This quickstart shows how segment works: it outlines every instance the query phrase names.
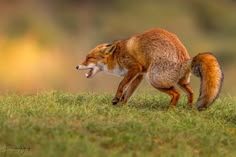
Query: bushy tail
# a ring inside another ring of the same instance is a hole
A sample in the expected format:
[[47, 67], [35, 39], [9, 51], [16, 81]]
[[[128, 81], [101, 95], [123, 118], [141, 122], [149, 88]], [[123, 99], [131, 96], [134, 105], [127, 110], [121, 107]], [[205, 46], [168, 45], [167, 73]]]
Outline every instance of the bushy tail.
[[192, 59], [191, 68], [194, 75], [201, 78], [201, 82], [200, 93], [199, 97], [196, 103], [196, 106], [198, 110], [202, 110], [206, 108], [211, 104], [214, 102], [214, 101], [218, 96], [221, 90], [222, 85], [224, 76], [220, 65], [216, 58], [213, 54], [209, 53], [201, 53], [197, 55]]

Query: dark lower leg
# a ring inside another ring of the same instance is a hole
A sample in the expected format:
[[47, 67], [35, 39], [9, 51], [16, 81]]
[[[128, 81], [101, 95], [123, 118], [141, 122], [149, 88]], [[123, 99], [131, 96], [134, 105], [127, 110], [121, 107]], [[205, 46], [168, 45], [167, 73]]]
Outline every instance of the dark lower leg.
[[189, 84], [179, 84], [181, 88], [182, 90], [183, 88], [183, 91], [187, 94], [188, 98], [188, 104], [191, 108], [192, 107], [194, 94], [192, 89], [191, 88]]
[[134, 92], [138, 86], [141, 82], [143, 78], [143, 75], [139, 75], [135, 80], [133, 80], [131, 84], [130, 84], [125, 92], [122, 97], [121, 100], [122, 103], [126, 103], [130, 97]]
[[174, 88], [176, 87], [172, 87], [170, 88], [158, 88], [159, 90], [171, 96], [172, 97], [171, 101], [169, 105], [169, 109], [174, 108], [176, 105], [179, 99], [180, 95], [180, 93]]

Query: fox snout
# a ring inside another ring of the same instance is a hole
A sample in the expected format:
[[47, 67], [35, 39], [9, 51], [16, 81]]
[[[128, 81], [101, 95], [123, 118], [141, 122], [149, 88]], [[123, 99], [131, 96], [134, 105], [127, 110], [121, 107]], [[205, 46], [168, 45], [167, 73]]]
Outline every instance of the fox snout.
[[83, 64], [76, 66], [76, 69], [81, 70], [89, 70], [88, 73], [87, 73], [84, 75], [88, 78], [92, 78], [90, 77], [96, 76], [94, 75], [102, 70], [95, 65], [96, 64], [91, 63], [90, 64], [86, 66], [87, 65], [81, 65]]
[[92, 68], [92, 67], [87, 66], [83, 65], [79, 65], [75, 67], [77, 68], [75, 69], [80, 70], [84, 70]]

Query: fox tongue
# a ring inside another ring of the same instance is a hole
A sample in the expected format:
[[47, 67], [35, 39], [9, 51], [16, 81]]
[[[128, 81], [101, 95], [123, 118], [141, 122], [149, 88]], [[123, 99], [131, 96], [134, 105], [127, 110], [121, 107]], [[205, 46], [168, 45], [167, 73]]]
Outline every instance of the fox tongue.
[[92, 74], [93, 69], [90, 69], [88, 73], [85, 74], [85, 75], [88, 79]]

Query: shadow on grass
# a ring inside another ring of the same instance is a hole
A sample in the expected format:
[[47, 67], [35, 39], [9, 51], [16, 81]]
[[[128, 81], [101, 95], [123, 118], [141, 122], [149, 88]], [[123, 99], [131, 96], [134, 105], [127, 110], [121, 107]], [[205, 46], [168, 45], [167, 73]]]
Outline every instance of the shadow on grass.
[[[171, 100], [171, 98], [167, 97], [153, 96], [149, 96], [145, 97], [145, 96], [143, 97], [138, 97], [130, 100], [126, 105], [128, 105], [130, 107], [139, 109], [152, 110], [167, 111], [169, 106], [169, 104]], [[180, 108], [185, 110], [188, 109], [190, 110], [192, 108], [190, 108], [185, 104], [187, 103], [186, 100], [182, 99], [180, 99], [180, 100], [175, 107], [176, 108]]]
[[138, 98], [130, 100], [127, 104], [129, 107], [140, 109], [150, 110], [154, 110], [167, 111], [168, 109], [168, 105], [170, 100], [169, 100], [166, 98], [161, 99], [156, 97], [151, 97], [147, 98]]

